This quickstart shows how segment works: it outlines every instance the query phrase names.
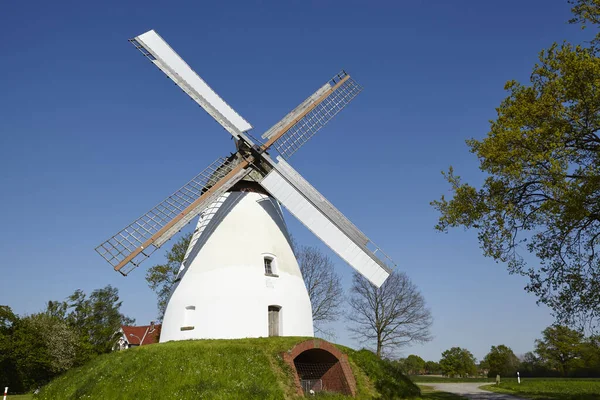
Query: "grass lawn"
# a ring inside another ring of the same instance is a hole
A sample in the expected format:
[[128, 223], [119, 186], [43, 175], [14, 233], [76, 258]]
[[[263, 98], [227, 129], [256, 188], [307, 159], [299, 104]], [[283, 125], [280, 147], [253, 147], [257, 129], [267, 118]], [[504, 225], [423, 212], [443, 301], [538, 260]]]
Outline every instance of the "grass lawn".
[[481, 388], [495, 392], [517, 395], [521, 397], [538, 400], [600, 400], [600, 379], [571, 379], [549, 378], [525, 378], [519, 385], [516, 379], [502, 379], [500, 386], [492, 385], [486, 385]]
[[[276, 337], [252, 339], [180, 341], [149, 345], [99, 356], [84, 366], [72, 369], [57, 378], [41, 389], [38, 400], [113, 399], [159, 400], [165, 398], [181, 399], [248, 400], [273, 400], [305, 398], [297, 394], [292, 369], [283, 361], [282, 354], [307, 338]], [[399, 397], [419, 396], [419, 388], [397, 369], [395, 364], [378, 359], [372, 352], [354, 350], [340, 346], [347, 356], [355, 376], [357, 388], [357, 399], [388, 398], [391, 393]], [[319, 399], [338, 399], [347, 398], [337, 394], [319, 394]], [[423, 397], [430, 400], [441, 399], [453, 400], [457, 397], [431, 397]]]
[[33, 398], [31, 394], [26, 394], [22, 395], [9, 395], [8, 394], [7, 399], [14, 400], [32, 400]]
[[444, 392], [439, 391], [435, 391], [432, 386], [428, 386], [418, 385], [421, 389], [422, 394], [420, 399], [425, 400], [466, 400], [466, 398], [455, 394]]

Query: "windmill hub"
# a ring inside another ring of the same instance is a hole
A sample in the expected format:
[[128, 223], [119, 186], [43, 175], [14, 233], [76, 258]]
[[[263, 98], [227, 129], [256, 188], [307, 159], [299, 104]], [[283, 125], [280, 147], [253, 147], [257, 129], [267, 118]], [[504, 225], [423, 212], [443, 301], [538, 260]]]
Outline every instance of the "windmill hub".
[[[155, 31], [151, 30], [130, 40], [137, 49], [172, 80], [234, 137], [237, 151], [228, 157], [217, 159], [182, 187], [149, 211], [96, 248], [97, 252], [125, 276], [190, 222], [199, 217], [192, 239], [172, 290], [163, 322], [161, 341], [201, 338], [232, 338], [285, 335], [290, 336], [312, 336], [313, 332], [310, 301], [292, 248], [280, 205], [284, 207], [352, 267], [376, 286], [382, 285], [391, 272], [389, 265], [395, 265], [380, 249], [293, 168], [286, 161], [363, 90], [345, 71], [341, 71], [261, 136], [262, 142], [249, 134], [252, 126], [211, 89]], [[271, 152], [278, 155], [273, 160]]]

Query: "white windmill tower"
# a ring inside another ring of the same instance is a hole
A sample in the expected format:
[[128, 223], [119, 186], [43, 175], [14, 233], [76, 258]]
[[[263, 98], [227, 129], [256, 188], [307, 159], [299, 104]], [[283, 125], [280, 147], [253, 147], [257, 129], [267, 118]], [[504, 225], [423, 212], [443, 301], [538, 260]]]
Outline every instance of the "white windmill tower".
[[[235, 138], [237, 151], [229, 157], [217, 160], [177, 191], [98, 247], [96, 251], [125, 276], [148, 257], [195, 217], [200, 216], [167, 306], [160, 341], [207, 338], [236, 338], [270, 336], [313, 336], [311, 305], [300, 271], [289, 242], [289, 237], [280, 207], [280, 203], [344, 260], [376, 286], [380, 286], [392, 272], [378, 256], [388, 257], [285, 161], [355, 97], [362, 90], [343, 70], [262, 135], [264, 144], [247, 134], [252, 126], [219, 97], [179, 56], [157, 33], [152, 30], [130, 40], [136, 47], [231, 134]], [[274, 150], [279, 154], [274, 161], [269, 154]]]

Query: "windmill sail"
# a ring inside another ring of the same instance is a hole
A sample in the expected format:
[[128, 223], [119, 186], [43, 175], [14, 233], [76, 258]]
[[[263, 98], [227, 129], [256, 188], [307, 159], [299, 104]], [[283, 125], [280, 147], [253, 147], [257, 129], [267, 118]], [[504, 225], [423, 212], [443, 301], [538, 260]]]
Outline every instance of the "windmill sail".
[[289, 158], [336, 115], [345, 107], [363, 90], [355, 81], [343, 70], [287, 115], [279, 122], [261, 136], [268, 140], [264, 147], [273, 146], [283, 158]]
[[[268, 191], [310, 230], [343, 259], [371, 282], [378, 287], [382, 285], [392, 271], [375, 253], [388, 257], [378, 248], [339, 211], [328, 201], [297, 172], [279, 156], [278, 163], [273, 163], [274, 169], [259, 183]], [[374, 247], [372, 251], [368, 246]]]
[[253, 129], [251, 125], [232, 108], [197, 75], [189, 66], [153, 29], [130, 40], [136, 47], [195, 101], [236, 138], [244, 132]]
[[249, 162], [245, 161], [239, 162], [235, 157], [227, 159], [219, 158], [182, 187], [156, 206], [96, 248], [96, 251], [112, 265], [114, 269], [126, 275], [154, 252], [222, 194], [250, 172], [246, 168]]
[[[97, 252], [118, 271], [125, 275], [147, 258], [195, 217], [246, 176], [260, 184], [334, 251], [375, 285], [380, 286], [392, 271], [380, 257], [386, 257], [394, 265], [384, 253], [284, 160], [292, 155], [360, 93], [363, 89], [345, 71], [341, 71], [261, 136], [266, 142], [261, 144], [248, 133], [252, 126], [221, 98], [153, 29], [130, 40], [141, 53], [160, 69], [236, 139], [237, 153], [226, 159], [219, 159], [166, 199], [96, 248]], [[275, 163], [269, 156], [268, 152], [274, 148], [279, 154]]]

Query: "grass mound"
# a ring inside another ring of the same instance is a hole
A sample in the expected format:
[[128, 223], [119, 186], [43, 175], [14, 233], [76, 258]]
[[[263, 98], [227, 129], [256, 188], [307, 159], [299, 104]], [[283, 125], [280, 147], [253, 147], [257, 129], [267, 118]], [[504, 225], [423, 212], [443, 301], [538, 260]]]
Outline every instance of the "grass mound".
[[398, 367], [397, 363], [393, 363], [387, 360], [380, 360], [373, 352], [366, 350], [362, 350], [356, 351], [342, 346], [338, 346], [367, 376], [373, 383], [377, 392], [379, 393], [382, 399], [400, 399], [420, 396], [421, 393], [419, 387], [414, 384], [411, 380], [402, 373]]
[[[203, 340], [172, 342], [145, 346], [100, 356], [86, 365], [69, 371], [46, 385], [35, 398], [40, 400], [69, 399], [162, 399], [166, 398], [181, 399], [294, 399], [299, 398], [295, 390], [292, 371], [282, 359], [281, 353], [290, 349], [307, 338], [283, 337], [233, 340]], [[420, 394], [418, 387], [393, 367], [391, 363], [379, 360], [374, 354], [365, 350], [357, 351], [346, 348], [341, 348], [348, 356], [357, 384], [357, 399], [369, 399], [373, 398], [390, 399], [414, 397]], [[346, 398], [340, 395], [322, 394], [318, 398], [329, 399]]]

